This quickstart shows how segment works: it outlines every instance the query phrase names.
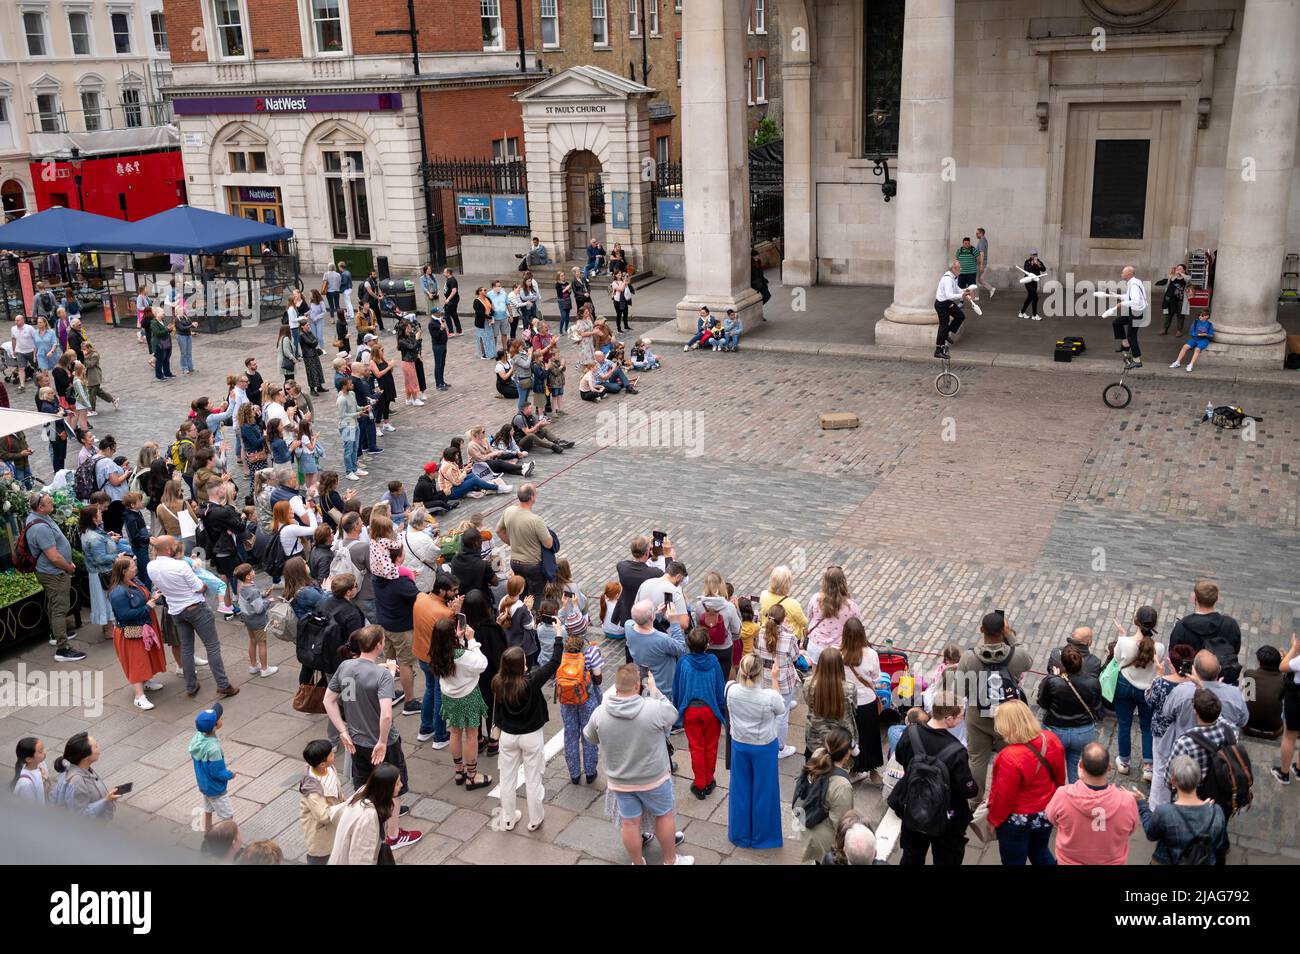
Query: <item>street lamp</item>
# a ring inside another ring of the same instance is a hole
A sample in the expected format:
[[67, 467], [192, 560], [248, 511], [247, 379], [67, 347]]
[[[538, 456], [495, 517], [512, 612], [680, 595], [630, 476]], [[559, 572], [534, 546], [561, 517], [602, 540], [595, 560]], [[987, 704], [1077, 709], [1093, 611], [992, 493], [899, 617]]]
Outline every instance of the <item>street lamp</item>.
[[82, 173], [84, 162], [81, 156], [81, 152], [77, 146], [72, 146], [69, 164], [72, 171], [77, 192], [78, 204], [78, 210], [84, 211], [84, 202], [82, 190]]
[[[873, 176], [884, 176], [881, 184], [883, 200], [888, 203], [897, 192], [897, 185], [890, 175], [888, 160], [880, 151], [873, 157]], [[873, 123], [878, 129], [884, 126], [890, 115], [890, 111], [884, 99], [879, 97], [869, 115]]]

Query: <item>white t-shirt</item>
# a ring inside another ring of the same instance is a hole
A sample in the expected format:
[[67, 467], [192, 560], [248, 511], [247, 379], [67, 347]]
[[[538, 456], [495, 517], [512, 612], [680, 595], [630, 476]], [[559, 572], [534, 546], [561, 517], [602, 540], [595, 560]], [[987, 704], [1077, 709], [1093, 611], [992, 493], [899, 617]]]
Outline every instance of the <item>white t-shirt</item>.
[[33, 326], [25, 323], [20, 329], [16, 324], [11, 330], [11, 335], [14, 351], [18, 354], [31, 354], [35, 352], [36, 345], [35, 340], [35, 330]]
[[1300, 656], [1295, 657], [1297, 658], [1292, 659], [1288, 665], [1290, 671], [1300, 674]]
[[288, 423], [288, 416], [287, 412], [282, 404], [275, 402], [268, 402], [263, 409], [263, 420], [264, 426], [272, 420], [278, 419]]
[[654, 606], [656, 613], [662, 608], [667, 600], [671, 597], [673, 615], [683, 616], [688, 614], [687, 602], [680, 588], [674, 584], [666, 577], [657, 577], [643, 582], [639, 588], [634, 602], [648, 601]]

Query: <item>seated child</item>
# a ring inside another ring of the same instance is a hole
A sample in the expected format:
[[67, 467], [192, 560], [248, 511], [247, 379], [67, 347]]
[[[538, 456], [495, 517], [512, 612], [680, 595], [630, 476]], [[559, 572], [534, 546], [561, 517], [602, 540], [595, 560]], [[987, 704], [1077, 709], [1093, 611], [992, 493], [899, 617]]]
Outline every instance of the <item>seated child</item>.
[[649, 340], [638, 339], [634, 344], [631, 350], [632, 368], [638, 371], [654, 370], [660, 367], [658, 356], [649, 351]]
[[400, 527], [404, 524], [406, 512], [409, 506], [407, 497], [401, 481], [393, 480], [388, 483], [386, 493], [381, 499], [389, 505], [392, 516], [392, 522], [396, 527]]

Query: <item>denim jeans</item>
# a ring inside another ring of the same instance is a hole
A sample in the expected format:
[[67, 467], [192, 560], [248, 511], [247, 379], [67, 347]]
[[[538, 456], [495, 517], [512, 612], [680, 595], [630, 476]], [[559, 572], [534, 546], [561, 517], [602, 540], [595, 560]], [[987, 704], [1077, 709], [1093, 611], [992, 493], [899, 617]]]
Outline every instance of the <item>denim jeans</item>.
[[517, 403], [517, 412], [521, 412], [523, 404], [531, 400], [531, 379], [527, 382], [522, 382], [516, 378], [514, 381], [518, 392]]
[[372, 451], [380, 449], [377, 444], [376, 427], [373, 417], [366, 416], [358, 419], [359, 431], [359, 440], [361, 449], [365, 451]]
[[1024, 825], [1016, 824], [1008, 820], [996, 829], [1001, 863], [1005, 866], [1023, 866], [1027, 860], [1034, 865], [1053, 865], [1057, 863], [1049, 848], [1053, 828], [1049, 825], [1035, 829]]
[[419, 733], [423, 735], [432, 733], [434, 742], [443, 742], [449, 740], [450, 733], [440, 712], [441, 704], [441, 695], [439, 678], [433, 674], [428, 662], [417, 660], [425, 678], [425, 689], [421, 707]]
[[32, 489], [32, 472], [28, 463], [15, 461], [9, 464], [13, 471], [14, 479], [26, 490]]
[[570, 321], [571, 305], [562, 303], [559, 306], [560, 318], [558, 332], [560, 336], [567, 334]]
[[192, 335], [184, 335], [178, 334], [175, 338], [176, 343], [179, 348], [180, 354], [180, 370], [183, 372], [192, 372], [194, 369], [192, 358]]
[[155, 347], [154, 355], [155, 361], [155, 377], [159, 380], [173, 376], [170, 367], [171, 348]]
[[497, 485], [471, 474], [465, 477], [461, 484], [453, 488], [448, 499], [457, 500], [474, 490], [483, 490], [495, 493], [497, 489]]
[[340, 429], [340, 435], [343, 445], [344, 475], [356, 472], [357, 466], [358, 430], [354, 428]]
[[1078, 762], [1085, 746], [1097, 739], [1097, 730], [1095, 725], [1088, 725], [1079, 727], [1064, 727], [1050, 726], [1046, 727], [1058, 737], [1064, 748], [1067, 783], [1072, 784], [1078, 779]]
[[300, 331], [296, 324], [291, 329], [291, 335], [294, 357], [296, 359], [300, 358]]
[[446, 361], [446, 354], [447, 350], [446, 346], [437, 346], [433, 346], [435, 386], [439, 388], [445, 386], [444, 374]]
[[232, 423], [234, 414], [234, 408], [229, 408], [224, 412], [209, 414], [205, 420], [206, 427], [211, 432], [214, 445], [220, 445], [222, 438], [221, 429], [223, 425]]
[[724, 335], [724, 347], [730, 349], [734, 349], [738, 347], [740, 336], [741, 335], [738, 333]]
[[628, 389], [631, 385], [623, 369], [619, 367], [609, 378], [600, 382], [610, 392], [615, 392]]
[[1142, 757], [1144, 764], [1153, 760], [1153, 743], [1151, 726], [1153, 713], [1152, 708], [1145, 698], [1145, 693], [1128, 682], [1121, 671], [1118, 677], [1114, 698], [1114, 705], [1117, 722], [1118, 757], [1128, 759], [1131, 753], [1131, 731], [1134, 708], [1138, 712], [1142, 742]]
[[495, 356], [496, 350], [492, 327], [490, 325], [480, 328], [476, 328], [476, 333], [478, 352], [480, 356], [491, 358]]

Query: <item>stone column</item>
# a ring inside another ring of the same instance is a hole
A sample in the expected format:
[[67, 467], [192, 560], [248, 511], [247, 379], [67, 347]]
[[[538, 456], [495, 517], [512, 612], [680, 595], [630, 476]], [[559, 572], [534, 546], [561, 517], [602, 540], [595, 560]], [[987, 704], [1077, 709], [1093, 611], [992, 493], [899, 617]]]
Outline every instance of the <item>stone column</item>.
[[793, 62], [787, 60], [783, 67], [782, 80], [784, 107], [784, 242], [782, 268], [782, 282], [786, 286], [815, 284], [817, 279], [816, 223], [816, 206], [812, 177], [812, 127], [813, 105], [812, 82], [813, 64], [807, 61]]
[[876, 344], [913, 347], [933, 343], [937, 318], [933, 305], [938, 280], [951, 260], [950, 223], [951, 182], [944, 176], [953, 155], [955, 0], [908, 0], [905, 10], [895, 222], [894, 299], [875, 327]]
[[1295, 154], [1300, 85], [1300, 0], [1247, 0], [1242, 21], [1228, 144], [1215, 285], [1212, 306], [1216, 335], [1213, 352], [1240, 364], [1280, 367], [1285, 351], [1285, 333], [1276, 319]]
[[682, 13], [683, 67], [681, 99], [686, 296], [677, 304], [677, 323], [680, 330], [694, 332], [699, 308], [706, 304], [713, 312], [733, 308], [745, 321], [757, 321], [761, 315], [761, 298], [749, 287], [750, 233], [744, 57], [746, 13], [740, 0], [714, 0], [710, 2], [687, 2]]

